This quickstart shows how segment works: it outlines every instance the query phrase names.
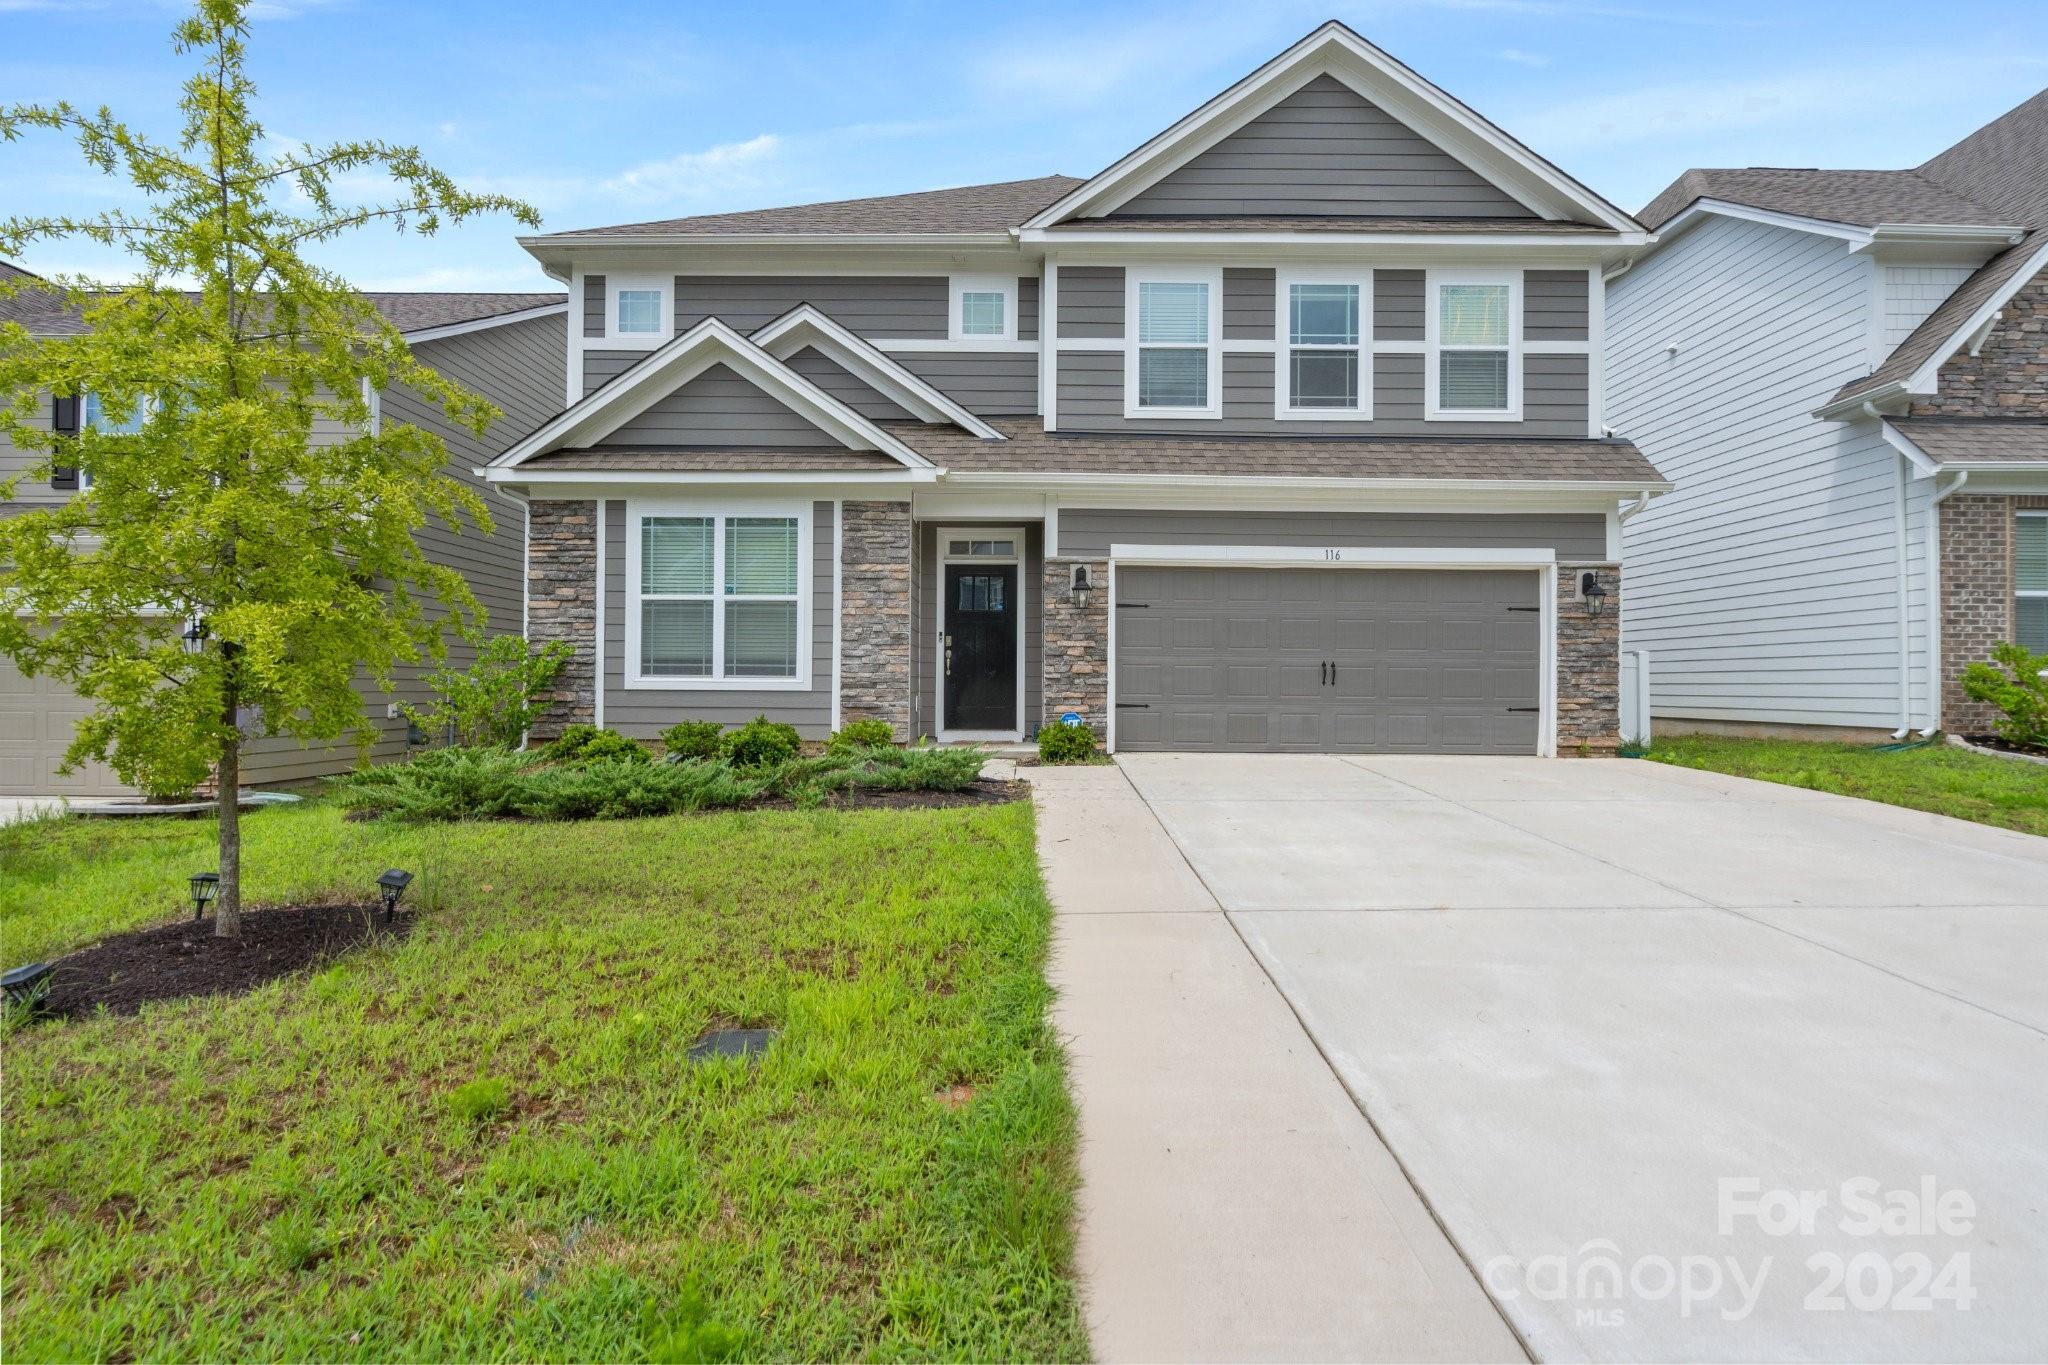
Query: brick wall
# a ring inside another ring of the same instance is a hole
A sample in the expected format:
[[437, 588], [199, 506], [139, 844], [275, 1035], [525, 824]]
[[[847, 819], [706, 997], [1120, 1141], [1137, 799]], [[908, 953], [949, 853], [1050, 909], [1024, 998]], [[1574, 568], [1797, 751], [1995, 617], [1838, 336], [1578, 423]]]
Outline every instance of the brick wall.
[[911, 709], [912, 627], [911, 578], [912, 524], [909, 502], [849, 501], [842, 504], [841, 547], [841, 722], [874, 717], [890, 723], [900, 741], [913, 740]]
[[2048, 497], [1975, 495], [1963, 492], [1941, 503], [1940, 541], [1942, 688], [1942, 726], [1949, 732], [1988, 733], [2000, 715], [1994, 707], [1968, 699], [1956, 679], [1973, 662], [1988, 660], [1993, 644], [2013, 639], [2015, 590], [2014, 513], [2021, 509], [2048, 509]]
[[[1043, 724], [1055, 724], [1066, 711], [1079, 712], [1100, 737], [1106, 737], [1108, 717], [1108, 643], [1109, 599], [1108, 566], [1105, 561], [1046, 560], [1043, 573]], [[1086, 564], [1093, 587], [1086, 607], [1076, 605], [1071, 590], [1073, 567], [1077, 562]]]
[[2048, 271], [2038, 275], [2008, 302], [1976, 357], [1963, 350], [1941, 367], [1936, 397], [1912, 403], [1913, 416], [1964, 416], [2048, 417]]
[[595, 714], [597, 565], [596, 510], [595, 502], [535, 499], [530, 505], [529, 520], [527, 629], [529, 641], [538, 644], [567, 640], [576, 652], [556, 676], [552, 706], [532, 730], [532, 740], [553, 739], [567, 724], [592, 722]]
[[[1566, 757], [1582, 752], [1611, 755], [1620, 743], [1620, 659], [1621, 577], [1617, 563], [1560, 563], [1557, 579], [1556, 627], [1557, 639], [1557, 752]], [[1582, 573], [1594, 571], [1609, 593], [1598, 616], [1590, 615], [1578, 589]]]

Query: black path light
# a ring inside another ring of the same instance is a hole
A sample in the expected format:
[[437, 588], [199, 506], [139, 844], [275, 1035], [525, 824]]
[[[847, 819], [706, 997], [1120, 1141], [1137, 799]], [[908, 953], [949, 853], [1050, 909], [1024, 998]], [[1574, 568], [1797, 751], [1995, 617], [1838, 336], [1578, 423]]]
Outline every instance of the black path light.
[[195, 907], [195, 922], [204, 915], [206, 906], [215, 899], [218, 893], [220, 880], [218, 872], [203, 872], [190, 877], [190, 895]]
[[384, 871], [376, 880], [380, 890], [386, 922], [390, 921], [405, 890], [413, 879], [413, 873], [395, 868]]
[[39, 1004], [53, 969], [48, 963], [38, 962], [7, 970], [0, 978], [0, 988], [4, 988], [5, 1001], [10, 1008], [33, 1008]]

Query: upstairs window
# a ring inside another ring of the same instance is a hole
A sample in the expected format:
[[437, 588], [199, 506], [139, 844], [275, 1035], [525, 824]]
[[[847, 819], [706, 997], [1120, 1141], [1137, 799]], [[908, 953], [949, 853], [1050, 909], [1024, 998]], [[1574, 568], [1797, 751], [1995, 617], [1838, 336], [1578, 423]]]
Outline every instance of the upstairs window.
[[2014, 642], [2036, 653], [2048, 653], [2048, 512], [2018, 512], [2015, 522], [2015, 565], [2016, 597], [2014, 613]]
[[1280, 304], [1285, 335], [1276, 387], [1276, 416], [1336, 419], [1370, 417], [1371, 360], [1364, 346], [1371, 291], [1363, 279], [1290, 277], [1282, 274]]
[[1017, 335], [1017, 280], [1004, 276], [953, 276], [950, 281], [949, 306], [949, 337], [956, 341], [992, 341], [1015, 340]]
[[1215, 417], [1220, 411], [1215, 341], [1219, 326], [1219, 277], [1168, 273], [1144, 275], [1132, 271], [1129, 311], [1134, 315], [1135, 353], [1127, 381], [1127, 415]]
[[637, 526], [633, 652], [636, 682], [799, 682], [804, 661], [799, 636], [804, 594], [800, 567], [804, 520], [798, 515], [705, 515], [641, 515]]
[[[147, 400], [137, 400], [128, 416], [124, 420], [113, 417], [99, 396], [88, 391], [80, 400], [79, 413], [79, 426], [81, 430], [90, 430], [105, 435], [127, 435], [139, 433], [145, 424], [149, 408]], [[91, 469], [80, 465], [76, 470], [77, 486], [82, 491], [90, 489], [93, 485]]]
[[660, 316], [661, 292], [654, 289], [621, 289], [618, 294], [616, 308], [616, 331], [622, 334], [652, 334], [661, 330]]
[[606, 280], [607, 307], [605, 340], [625, 347], [642, 348], [659, 345], [671, 336], [673, 279], [659, 276], [627, 276], [607, 275]]
[[1429, 317], [1429, 417], [1474, 420], [1516, 420], [1520, 416], [1519, 298], [1518, 281], [1504, 276], [1486, 277], [1441, 276], [1431, 275], [1433, 302]]

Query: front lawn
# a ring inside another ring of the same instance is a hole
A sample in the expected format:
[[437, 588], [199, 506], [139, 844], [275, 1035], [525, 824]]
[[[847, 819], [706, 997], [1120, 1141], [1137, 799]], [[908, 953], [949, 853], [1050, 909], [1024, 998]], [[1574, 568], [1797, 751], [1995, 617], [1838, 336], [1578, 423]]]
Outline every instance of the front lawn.
[[[580, 824], [354, 824], [323, 804], [246, 815], [251, 901], [358, 900], [387, 865], [416, 871], [414, 933], [245, 995], [146, 1007], [141, 1015], [33, 1024], [6, 1037], [0, 1256], [8, 1359], [320, 1359], [1077, 1358], [1087, 1354], [1070, 1268], [1074, 1125], [1041, 973], [1049, 929], [1028, 803], [936, 811], [743, 813]], [[213, 866], [210, 822], [69, 820], [0, 830], [0, 927], [10, 965], [178, 914], [186, 875]], [[766, 1025], [783, 1033], [759, 1061], [685, 1062], [684, 1049], [712, 1024]]]
[[1942, 743], [1891, 752], [1860, 745], [1701, 736], [1658, 737], [1649, 756], [1652, 760], [1874, 800], [2039, 835], [2048, 835], [2048, 768], [1969, 752]]

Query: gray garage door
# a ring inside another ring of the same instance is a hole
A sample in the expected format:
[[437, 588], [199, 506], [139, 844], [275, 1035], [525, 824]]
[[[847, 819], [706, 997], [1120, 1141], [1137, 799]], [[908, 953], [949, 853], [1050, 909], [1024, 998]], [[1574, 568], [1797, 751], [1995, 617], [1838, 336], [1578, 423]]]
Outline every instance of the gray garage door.
[[9, 659], [0, 658], [0, 795], [59, 795], [82, 796], [125, 794], [126, 790], [108, 767], [91, 763], [75, 774], [60, 777], [55, 770], [72, 739], [77, 721], [90, 713], [93, 708], [66, 685], [48, 677], [24, 678]]
[[1534, 753], [1538, 744], [1540, 647], [1539, 575], [1530, 571], [1235, 569], [1118, 566], [1115, 664], [1117, 746], [1129, 750]]

